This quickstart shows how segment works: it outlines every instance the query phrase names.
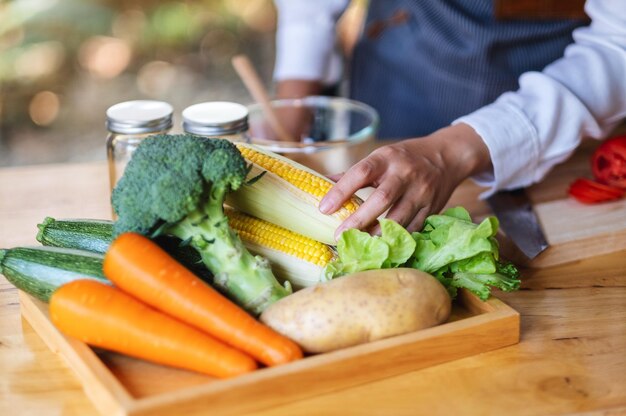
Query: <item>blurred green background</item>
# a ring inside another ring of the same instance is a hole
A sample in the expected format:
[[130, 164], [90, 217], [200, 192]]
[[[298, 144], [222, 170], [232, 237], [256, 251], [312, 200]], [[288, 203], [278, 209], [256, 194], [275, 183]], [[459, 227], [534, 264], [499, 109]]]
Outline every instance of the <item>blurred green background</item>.
[[120, 1], [67, 0], [17, 0], [0, 3], [0, 166], [68, 162], [105, 159], [105, 111], [112, 104], [133, 99], [159, 99], [171, 103], [175, 109], [175, 131], [180, 131], [180, 111], [190, 104], [211, 100], [227, 100], [249, 104], [252, 100], [230, 64], [231, 57], [241, 52], [248, 55], [265, 81], [269, 86], [274, 58], [274, 37], [277, 13], [271, 0], [217, 0], [173, 1], [140, 0]]

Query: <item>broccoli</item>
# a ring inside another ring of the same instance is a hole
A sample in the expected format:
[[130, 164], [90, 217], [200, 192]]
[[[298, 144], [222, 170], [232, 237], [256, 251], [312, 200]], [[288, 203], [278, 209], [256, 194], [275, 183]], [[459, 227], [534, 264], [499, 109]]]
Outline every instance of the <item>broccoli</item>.
[[202, 138], [190, 135], [157, 135], [145, 139], [136, 151], [112, 194], [112, 204], [118, 219], [114, 225], [114, 236], [126, 232], [136, 232], [153, 238], [162, 235], [171, 235], [179, 238], [197, 250], [206, 266], [214, 275], [213, 284], [250, 313], [260, 314], [267, 306], [292, 292], [288, 282], [284, 287], [276, 280], [266, 259], [250, 254], [237, 235], [229, 226], [223, 208], [225, 195], [245, 184], [248, 169], [245, 160], [235, 146], [226, 140]]

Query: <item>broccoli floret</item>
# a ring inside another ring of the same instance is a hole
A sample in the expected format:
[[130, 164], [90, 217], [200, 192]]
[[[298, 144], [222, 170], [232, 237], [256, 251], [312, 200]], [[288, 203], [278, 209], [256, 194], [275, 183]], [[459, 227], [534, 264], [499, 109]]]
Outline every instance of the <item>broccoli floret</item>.
[[112, 194], [112, 204], [118, 218], [114, 226], [114, 234], [118, 235], [124, 232], [135, 232], [152, 237], [163, 235], [171, 235], [179, 238], [198, 251], [203, 261], [214, 276], [214, 285], [251, 313], [258, 314], [272, 303], [292, 292], [290, 286], [281, 286], [275, 278], [266, 259], [250, 254], [237, 235], [229, 226], [223, 208], [224, 199], [226, 194], [237, 189], [244, 184], [248, 170], [245, 160], [235, 146], [226, 140], [201, 138], [189, 135], [156, 135], [144, 140], [136, 151]]

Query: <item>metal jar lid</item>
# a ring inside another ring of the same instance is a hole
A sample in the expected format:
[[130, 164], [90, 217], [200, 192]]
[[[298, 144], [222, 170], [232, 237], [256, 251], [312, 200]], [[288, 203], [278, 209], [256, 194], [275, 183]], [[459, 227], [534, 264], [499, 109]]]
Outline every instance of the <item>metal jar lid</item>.
[[172, 125], [173, 109], [171, 105], [163, 101], [145, 100], [137, 100], [119, 103], [112, 106], [106, 112], [107, 119], [106, 124], [108, 130], [115, 133], [124, 134], [137, 134], [154, 133], [170, 129]]
[[235, 134], [248, 130], [248, 109], [243, 105], [231, 102], [225, 102], [206, 102], [197, 104], [190, 106], [183, 110], [182, 114], [183, 120], [183, 128], [185, 132], [203, 136], [214, 136]]

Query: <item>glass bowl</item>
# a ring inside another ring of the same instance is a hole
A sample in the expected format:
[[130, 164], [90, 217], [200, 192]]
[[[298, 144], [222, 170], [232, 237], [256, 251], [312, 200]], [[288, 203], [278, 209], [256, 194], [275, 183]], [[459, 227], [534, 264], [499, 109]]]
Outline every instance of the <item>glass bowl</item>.
[[343, 172], [371, 152], [379, 125], [379, 117], [376, 111], [364, 103], [344, 98], [321, 96], [311, 96], [300, 99], [288, 99], [274, 100], [270, 103], [281, 125], [292, 139], [287, 141], [278, 140], [277, 135], [271, 127], [260, 104], [249, 105], [249, 135], [252, 143], [295, 160], [323, 174], [330, 174]]

